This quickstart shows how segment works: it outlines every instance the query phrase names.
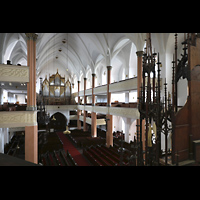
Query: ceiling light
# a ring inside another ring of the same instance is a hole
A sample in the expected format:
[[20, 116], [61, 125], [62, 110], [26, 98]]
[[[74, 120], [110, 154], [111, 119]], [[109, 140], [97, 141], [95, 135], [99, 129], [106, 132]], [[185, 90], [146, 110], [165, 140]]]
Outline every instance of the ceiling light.
[[12, 86], [12, 83], [9, 83], [10, 86]]
[[66, 39], [63, 39], [62, 42], [63, 43], [65, 44], [66, 43]]

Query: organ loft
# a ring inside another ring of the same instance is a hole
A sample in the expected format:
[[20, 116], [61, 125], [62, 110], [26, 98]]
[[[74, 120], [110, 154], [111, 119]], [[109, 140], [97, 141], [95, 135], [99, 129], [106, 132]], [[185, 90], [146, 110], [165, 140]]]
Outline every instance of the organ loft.
[[200, 33], [36, 33], [0, 33], [0, 49], [0, 143], [0, 166], [119, 166], [200, 166], [200, 107], [199, 103], [200, 95]]

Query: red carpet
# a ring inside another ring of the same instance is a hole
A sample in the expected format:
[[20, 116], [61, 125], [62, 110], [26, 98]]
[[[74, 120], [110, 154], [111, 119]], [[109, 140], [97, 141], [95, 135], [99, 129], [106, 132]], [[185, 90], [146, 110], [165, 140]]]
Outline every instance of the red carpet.
[[91, 166], [88, 162], [83, 156], [76, 148], [68, 138], [61, 132], [57, 132], [57, 134], [62, 142], [63, 144], [63, 148], [67, 153], [67, 149], [71, 155], [78, 165], [79, 166]]

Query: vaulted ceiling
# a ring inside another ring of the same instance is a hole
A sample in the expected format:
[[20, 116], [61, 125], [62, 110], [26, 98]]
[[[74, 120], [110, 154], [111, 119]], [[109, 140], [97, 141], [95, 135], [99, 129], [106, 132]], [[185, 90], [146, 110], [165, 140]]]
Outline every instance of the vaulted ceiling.
[[[47, 75], [55, 73], [57, 69], [66, 77], [72, 78], [76, 75], [77, 79], [79, 79], [81, 74], [85, 75], [90, 68], [93, 74], [97, 68], [100, 64], [107, 65], [112, 65], [113, 60], [121, 50], [131, 43], [133, 43], [138, 51], [143, 50], [145, 42], [146, 34], [144, 33], [37, 33], [38, 37], [36, 43], [36, 62], [37, 78]], [[27, 54], [26, 37], [25, 33], [0, 33], [0, 63], [6, 63], [7, 60], [11, 60], [12, 64], [18, 64], [27, 65]], [[164, 53], [173, 51], [174, 45], [174, 33], [152, 33], [152, 42], [155, 49], [161, 53]], [[179, 40], [183, 39], [183, 34], [180, 34]]]

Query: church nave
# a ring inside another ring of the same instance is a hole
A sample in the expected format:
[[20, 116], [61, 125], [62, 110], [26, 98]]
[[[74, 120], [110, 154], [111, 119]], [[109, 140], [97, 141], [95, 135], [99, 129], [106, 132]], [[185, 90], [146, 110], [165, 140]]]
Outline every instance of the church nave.
[[0, 154], [12, 156], [31, 163], [38, 164], [64, 166], [62, 165], [94, 166], [165, 166], [200, 165], [200, 160], [199, 142], [200, 138], [199, 129], [199, 117], [200, 107], [198, 101], [199, 97], [200, 45], [200, 33], [195, 33], [0, 33]]

